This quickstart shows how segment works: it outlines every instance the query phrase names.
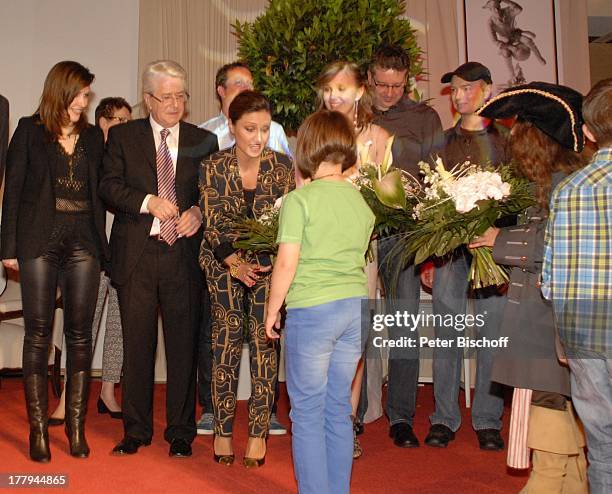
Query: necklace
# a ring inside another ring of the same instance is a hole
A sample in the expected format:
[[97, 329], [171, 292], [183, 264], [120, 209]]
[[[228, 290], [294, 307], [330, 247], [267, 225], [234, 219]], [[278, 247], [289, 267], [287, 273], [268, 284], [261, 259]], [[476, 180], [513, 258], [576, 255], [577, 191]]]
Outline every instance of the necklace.
[[326, 174], [319, 177], [316, 177], [312, 180], [317, 180], [326, 178], [331, 177], [337, 176], [339, 177], [343, 177], [343, 174], [341, 173], [328, 173], [330, 174]]

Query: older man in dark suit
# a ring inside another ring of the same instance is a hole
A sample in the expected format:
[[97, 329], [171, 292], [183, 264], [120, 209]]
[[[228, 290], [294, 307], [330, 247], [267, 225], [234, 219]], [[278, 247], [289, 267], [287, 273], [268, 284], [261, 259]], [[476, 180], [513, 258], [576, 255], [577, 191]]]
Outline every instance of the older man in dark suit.
[[166, 426], [164, 437], [170, 444], [170, 456], [183, 457], [191, 455], [191, 443], [196, 435], [195, 420], [195, 356], [203, 277], [198, 265], [198, 256], [202, 233], [198, 186], [198, 174], [200, 161], [218, 148], [215, 135], [182, 121], [188, 96], [185, 70], [174, 61], [159, 61], [148, 64], [143, 73], [144, 102], [150, 113], [150, 118], [136, 120], [110, 130], [100, 189], [102, 199], [116, 211], [111, 237], [112, 267], [111, 278], [117, 286], [124, 334], [124, 372], [122, 402], [124, 427], [124, 438], [113, 450], [114, 455], [135, 454], [140, 446], [150, 444], [153, 432], [152, 399], [157, 329], [158, 306], [162, 316], [167, 366]]

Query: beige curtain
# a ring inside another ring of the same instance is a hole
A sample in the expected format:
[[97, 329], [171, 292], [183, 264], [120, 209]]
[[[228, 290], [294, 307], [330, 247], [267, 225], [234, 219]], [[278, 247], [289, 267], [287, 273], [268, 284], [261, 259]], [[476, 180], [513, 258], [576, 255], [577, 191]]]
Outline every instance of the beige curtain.
[[[242, 22], [246, 20], [251, 21], [261, 13], [267, 4], [267, 0], [140, 0], [139, 42], [139, 75], [147, 63], [159, 59], [171, 59], [180, 63], [188, 72], [188, 85], [191, 96], [187, 120], [197, 125], [217, 114], [219, 110], [215, 95], [214, 78], [217, 70], [221, 65], [233, 61], [236, 57], [237, 42], [230, 25], [238, 19]], [[139, 76], [139, 95], [141, 81]]]
[[588, 34], [587, 0], [555, 0], [557, 23], [557, 56], [559, 83], [571, 87], [584, 94], [588, 92], [591, 86]]
[[[174, 59], [183, 65], [188, 72], [191, 97], [188, 120], [198, 124], [219, 113], [215, 96], [214, 77], [219, 65], [235, 60], [237, 44], [230, 25], [238, 18], [242, 21], [255, 19], [267, 6], [267, 0], [140, 0], [139, 52], [139, 74], [146, 63], [161, 58]], [[418, 41], [424, 53], [425, 80], [418, 82], [418, 88], [438, 112], [445, 128], [451, 126], [453, 122], [450, 100], [445, 87], [439, 82], [441, 75], [464, 62], [464, 47], [459, 35], [463, 21], [463, 0], [407, 0], [405, 14], [412, 22], [418, 33]], [[556, 6], [559, 49], [559, 82], [585, 92], [590, 88], [586, 0], [555, 0]]]
[[453, 122], [450, 100], [445, 91], [445, 85], [440, 84], [440, 79], [443, 74], [457, 67], [460, 63], [460, 51], [458, 45], [458, 27], [457, 0], [406, 0], [405, 16], [410, 19], [413, 26], [418, 32], [418, 41], [424, 56], [423, 64], [425, 72], [425, 79], [417, 84], [418, 89], [439, 114], [444, 128], [451, 126]]

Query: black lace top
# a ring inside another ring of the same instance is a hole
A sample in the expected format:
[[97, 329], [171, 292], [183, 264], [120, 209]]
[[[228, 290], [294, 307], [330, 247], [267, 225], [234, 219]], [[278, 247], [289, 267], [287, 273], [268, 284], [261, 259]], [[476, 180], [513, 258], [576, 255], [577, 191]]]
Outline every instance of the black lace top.
[[93, 254], [99, 256], [100, 249], [95, 230], [89, 186], [88, 165], [83, 146], [81, 141], [77, 141], [73, 154], [68, 154], [60, 143], [56, 142], [56, 161], [54, 191], [55, 195], [55, 208], [56, 212], [54, 226], [51, 236], [51, 241], [73, 240], [78, 241]]

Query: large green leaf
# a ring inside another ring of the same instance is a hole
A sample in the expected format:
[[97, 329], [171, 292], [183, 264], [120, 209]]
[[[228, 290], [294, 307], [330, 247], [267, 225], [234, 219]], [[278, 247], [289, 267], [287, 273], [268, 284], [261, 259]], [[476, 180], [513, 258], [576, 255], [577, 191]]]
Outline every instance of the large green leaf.
[[375, 192], [380, 202], [389, 207], [396, 209], [406, 209], [406, 193], [401, 180], [401, 172], [398, 170], [393, 170], [385, 175], [381, 180], [375, 179], [372, 180], [372, 184]]

